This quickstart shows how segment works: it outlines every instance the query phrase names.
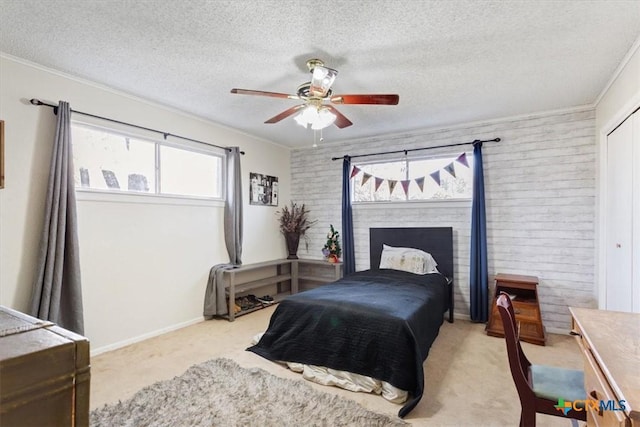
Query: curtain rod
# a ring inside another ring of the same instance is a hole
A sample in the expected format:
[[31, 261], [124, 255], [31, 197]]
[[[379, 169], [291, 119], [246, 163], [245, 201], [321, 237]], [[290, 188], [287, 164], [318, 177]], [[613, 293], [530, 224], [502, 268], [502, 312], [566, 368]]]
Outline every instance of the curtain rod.
[[364, 157], [380, 155], [387, 154], [391, 154], [404, 153], [405, 155], [409, 152], [422, 150], [426, 150], [440, 148], [458, 146], [464, 145], [481, 143], [488, 142], [497, 142], [501, 141], [500, 137], [488, 140], [475, 140], [470, 142], [458, 143], [452, 144], [421, 148], [390, 151], [358, 155], [345, 155], [341, 157], [332, 157], [331, 161], [342, 159]]
[[[178, 135], [158, 130], [129, 123], [109, 118], [88, 113], [75, 110], [72, 109], [71, 112], [74, 113], [107, 121], [124, 125], [157, 133], [162, 134], [165, 140], [170, 136], [181, 139], [200, 144], [211, 146], [229, 151], [232, 150], [228, 147], [224, 147], [214, 144], [201, 141]], [[34, 98], [30, 100], [30, 104], [37, 106], [46, 106], [52, 108], [55, 115], [59, 106], [40, 101]], [[244, 151], [239, 151], [244, 156]]]

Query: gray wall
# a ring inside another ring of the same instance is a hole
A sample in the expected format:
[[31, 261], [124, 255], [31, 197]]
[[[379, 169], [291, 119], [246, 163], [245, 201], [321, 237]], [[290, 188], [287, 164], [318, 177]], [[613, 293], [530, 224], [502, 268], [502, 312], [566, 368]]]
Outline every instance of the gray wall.
[[[318, 223], [308, 233], [309, 250], [302, 244], [298, 255], [320, 259], [330, 222], [341, 231], [341, 177], [342, 161], [330, 161], [332, 157], [432, 146], [499, 137], [503, 140], [498, 143], [487, 143], [483, 146], [487, 219], [489, 278], [499, 272], [538, 276], [543, 323], [550, 330], [568, 330], [570, 326], [569, 306], [595, 306], [594, 292], [595, 156], [595, 114], [593, 109], [576, 110], [462, 126], [446, 130], [427, 130], [413, 133], [323, 145], [313, 149], [294, 150], [291, 157], [292, 197], [294, 201], [307, 204]], [[395, 226], [452, 226], [454, 231], [455, 297], [457, 314], [469, 316], [469, 252], [471, 203], [463, 202], [430, 202], [395, 204], [354, 205], [354, 218], [357, 270], [368, 268], [368, 227]], [[459, 154], [469, 146], [435, 150], [430, 153]]]

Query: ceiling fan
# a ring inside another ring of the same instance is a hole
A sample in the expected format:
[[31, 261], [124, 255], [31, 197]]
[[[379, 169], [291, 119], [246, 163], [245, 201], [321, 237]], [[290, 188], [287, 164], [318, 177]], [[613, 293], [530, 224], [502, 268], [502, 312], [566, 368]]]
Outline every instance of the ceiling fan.
[[270, 97], [303, 100], [302, 104], [296, 105], [265, 121], [266, 124], [273, 124], [300, 112], [295, 118], [296, 122], [305, 127], [310, 127], [315, 130], [324, 128], [334, 123], [340, 129], [354, 124], [331, 104], [360, 104], [397, 105], [399, 101], [399, 94], [349, 94], [333, 95], [331, 87], [337, 75], [338, 71], [324, 66], [323, 60], [311, 59], [306, 64], [312, 76], [311, 81], [301, 84], [298, 88], [296, 94], [290, 94], [233, 88], [230, 92], [235, 94], [265, 96]]

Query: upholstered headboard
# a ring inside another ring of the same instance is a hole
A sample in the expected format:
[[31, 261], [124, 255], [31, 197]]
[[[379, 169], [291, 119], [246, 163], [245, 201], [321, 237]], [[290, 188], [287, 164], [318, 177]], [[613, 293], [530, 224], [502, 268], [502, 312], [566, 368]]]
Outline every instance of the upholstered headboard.
[[426, 228], [416, 227], [410, 228], [370, 228], [370, 268], [375, 269], [380, 265], [381, 253], [383, 244], [399, 247], [409, 247], [419, 249], [430, 253], [434, 258], [438, 264], [438, 270], [445, 276], [451, 279], [454, 279], [452, 227], [430, 227]]

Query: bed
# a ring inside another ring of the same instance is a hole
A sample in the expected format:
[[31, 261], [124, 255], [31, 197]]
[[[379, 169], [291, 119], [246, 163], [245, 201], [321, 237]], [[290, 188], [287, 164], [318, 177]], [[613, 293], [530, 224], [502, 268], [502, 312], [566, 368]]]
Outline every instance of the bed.
[[[257, 343], [246, 349], [275, 362], [293, 362], [306, 365], [325, 367], [376, 379], [408, 392], [409, 397], [397, 414], [403, 418], [418, 404], [424, 392], [423, 364], [443, 322], [444, 314], [449, 310], [449, 322], [453, 320], [452, 314], [453, 252], [451, 227], [435, 228], [370, 228], [370, 269], [350, 274], [335, 282], [285, 298], [274, 311], [268, 328]], [[430, 253], [437, 263], [438, 273], [418, 274], [387, 268], [378, 268], [383, 257], [383, 245], [418, 249]]]

